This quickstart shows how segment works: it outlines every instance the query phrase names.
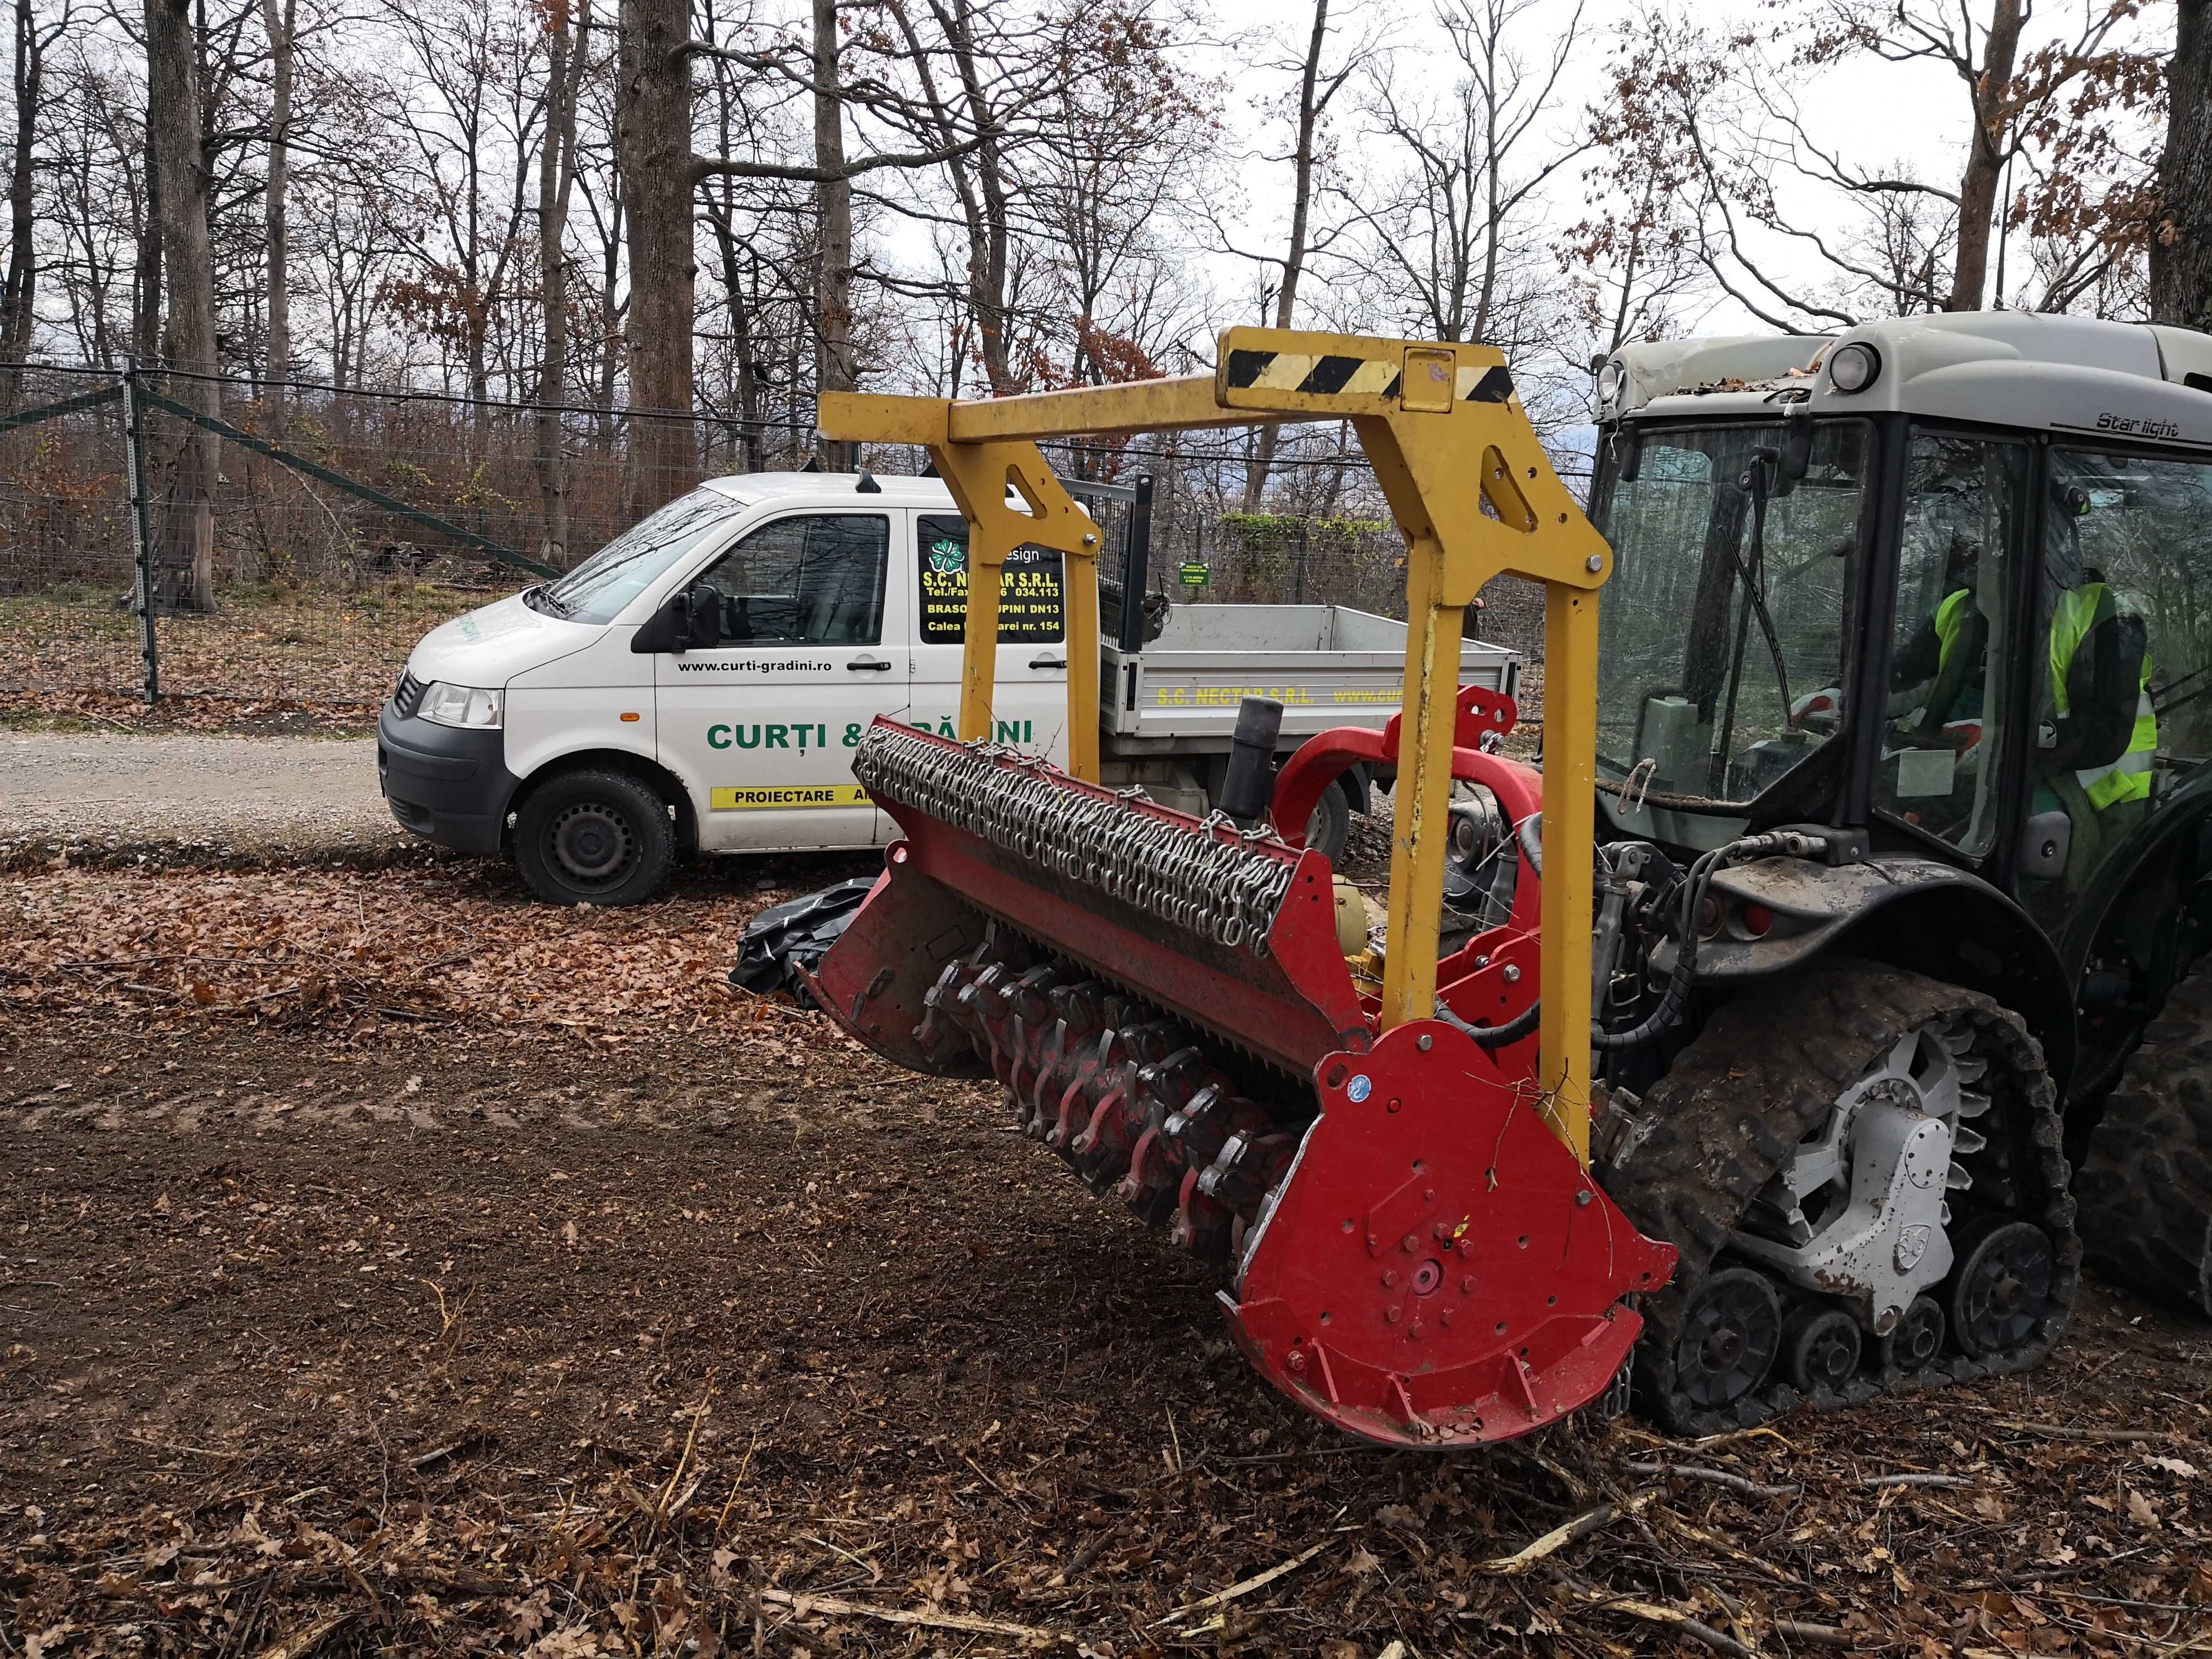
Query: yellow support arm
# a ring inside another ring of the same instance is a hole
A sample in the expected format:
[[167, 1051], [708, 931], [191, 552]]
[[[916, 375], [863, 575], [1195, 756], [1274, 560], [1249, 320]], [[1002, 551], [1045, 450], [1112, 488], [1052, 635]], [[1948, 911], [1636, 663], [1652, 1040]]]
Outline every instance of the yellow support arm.
[[[1069, 771], [1097, 780], [1097, 527], [1054, 479], [1034, 447], [1037, 439], [1314, 419], [1351, 421], [1408, 544], [1407, 652], [1382, 1017], [1383, 1029], [1433, 1015], [1461, 641], [1466, 610], [1485, 582], [1504, 573], [1542, 582], [1547, 591], [1543, 840], [1554, 858], [1542, 895], [1540, 1062], [1554, 1130], [1587, 1161], [1591, 888], [1587, 862], [1594, 833], [1596, 590], [1610, 574], [1611, 555], [1553, 469], [1516, 397], [1501, 352], [1486, 346], [1237, 327], [1221, 336], [1216, 374], [974, 402], [826, 393], [818, 423], [829, 438], [927, 447], [971, 526], [971, 563], [960, 726], [963, 740], [989, 738], [1000, 572], [1008, 554], [1024, 544], [1058, 549], [1066, 556]], [[1006, 507], [1009, 485], [1030, 513]]]
[[[830, 392], [822, 397], [818, 429], [832, 439], [926, 446], [970, 528], [963, 673], [957, 728], [962, 741], [988, 741], [993, 736], [993, 707], [1002, 575], [1009, 555], [1025, 544], [1063, 554], [1063, 611], [1067, 681], [1067, 771], [1077, 778], [1097, 783], [1100, 775], [1097, 556], [1101, 538], [1097, 525], [1061, 485], [1030, 439], [988, 436], [955, 441], [949, 434], [957, 414], [981, 407], [944, 400]], [[1010, 491], [1021, 506], [1008, 504]]]

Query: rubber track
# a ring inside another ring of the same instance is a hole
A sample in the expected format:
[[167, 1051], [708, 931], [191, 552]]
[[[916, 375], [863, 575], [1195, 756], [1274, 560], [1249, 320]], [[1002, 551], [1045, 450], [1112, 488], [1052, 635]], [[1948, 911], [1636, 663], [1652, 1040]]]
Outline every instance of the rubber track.
[[2148, 1024], [2090, 1138], [2075, 1185], [2087, 1258], [2094, 1270], [2113, 1284], [2212, 1314], [2212, 969], [2187, 976], [2174, 987], [2159, 1016]]
[[[1808, 1130], [1905, 1031], [1931, 1020], [1961, 1016], [1976, 1030], [1975, 1055], [1989, 1060], [1992, 1110], [1975, 1122], [1991, 1145], [1968, 1162], [1978, 1181], [2008, 1144], [2027, 1153], [2014, 1170], [2030, 1188], [2012, 1208], [2039, 1219], [2057, 1242], [2057, 1310], [2037, 1344], [2004, 1360], [1977, 1361], [1952, 1351], [1917, 1373], [1868, 1368], [1840, 1395], [1820, 1389], [1811, 1402], [1824, 1408], [1856, 1404], [1887, 1389], [1931, 1387], [2027, 1370], [2041, 1363], [2063, 1332], [2078, 1290], [2081, 1255], [2054, 1094], [2039, 1047], [2019, 1018], [1984, 995], [1902, 970], [1841, 959], [1741, 994], [1718, 1011], [1647, 1096], [1638, 1118], [1652, 1126], [1620, 1166], [1597, 1170], [1607, 1190], [1647, 1235], [1676, 1245], [1681, 1258], [1670, 1285], [1639, 1303], [1647, 1327], [1637, 1353], [1638, 1396], [1646, 1410], [1675, 1434], [1703, 1434], [1753, 1425], [1805, 1401], [1788, 1381], [1774, 1381], [1723, 1410], [1698, 1410], [1674, 1390], [1673, 1354], [1692, 1292], [1729, 1241], [1729, 1229]], [[1993, 1168], [1985, 1198], [2003, 1177]]]

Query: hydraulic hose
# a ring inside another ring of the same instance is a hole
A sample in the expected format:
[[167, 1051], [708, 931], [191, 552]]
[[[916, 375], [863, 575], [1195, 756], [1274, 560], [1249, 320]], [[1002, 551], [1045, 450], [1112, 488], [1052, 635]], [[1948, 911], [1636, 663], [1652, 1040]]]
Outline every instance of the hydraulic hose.
[[[1740, 838], [1699, 856], [1684, 879], [1680, 933], [1681, 942], [1675, 968], [1660, 1002], [1649, 1017], [1626, 1032], [1606, 1032], [1593, 1021], [1590, 1039], [1592, 1048], [1607, 1053], [1639, 1046], [1676, 1023], [1686, 1005], [1694, 975], [1698, 938], [1695, 921], [1712, 877], [1720, 868], [1740, 859], [1774, 856], [1815, 857], [1826, 854], [1827, 838], [1787, 830]], [[1462, 1018], [1438, 1000], [1434, 1010], [1437, 1019], [1467, 1034], [1479, 1047], [1492, 1050], [1521, 1040], [1534, 1030], [1540, 1021], [1540, 999], [1506, 1024], [1481, 1027]], [[1540, 814], [1531, 814], [1517, 830], [1524, 852], [1528, 851], [1528, 826], [1538, 823]]]

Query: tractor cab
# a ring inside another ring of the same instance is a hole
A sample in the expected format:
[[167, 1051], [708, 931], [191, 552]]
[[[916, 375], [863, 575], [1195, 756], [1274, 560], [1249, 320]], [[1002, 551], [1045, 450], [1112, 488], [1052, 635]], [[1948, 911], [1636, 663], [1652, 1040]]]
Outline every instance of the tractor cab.
[[2197, 832], [2212, 803], [2212, 337], [2190, 331], [2014, 312], [1884, 319], [1830, 337], [1769, 337], [1628, 346], [1600, 366], [1601, 438], [1590, 515], [1619, 557], [1601, 619], [1597, 748], [1601, 832], [1695, 854], [1778, 825], [1825, 825], [1868, 867], [1795, 882], [1773, 868], [1720, 897], [1700, 967], [1706, 977], [1759, 977], [1833, 946], [1939, 968], [2031, 1011], [2057, 1073], [2079, 1018], [2074, 1095], [2100, 1089], [2203, 940], [2192, 896], [2209, 860]]

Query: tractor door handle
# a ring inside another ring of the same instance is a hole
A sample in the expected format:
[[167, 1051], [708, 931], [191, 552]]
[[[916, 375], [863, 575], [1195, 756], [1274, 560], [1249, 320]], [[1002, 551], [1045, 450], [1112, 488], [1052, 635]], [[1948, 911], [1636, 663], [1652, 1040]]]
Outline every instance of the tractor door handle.
[[1041, 656], [1031, 659], [1027, 665], [1033, 670], [1066, 669], [1068, 662], [1065, 657]]
[[849, 672], [888, 672], [894, 666], [890, 661], [860, 658], [848, 660], [846, 665]]

